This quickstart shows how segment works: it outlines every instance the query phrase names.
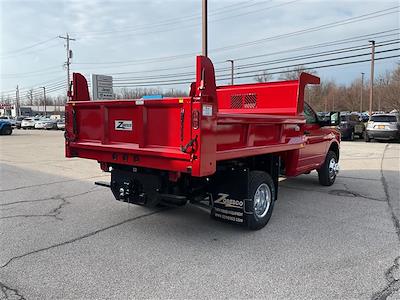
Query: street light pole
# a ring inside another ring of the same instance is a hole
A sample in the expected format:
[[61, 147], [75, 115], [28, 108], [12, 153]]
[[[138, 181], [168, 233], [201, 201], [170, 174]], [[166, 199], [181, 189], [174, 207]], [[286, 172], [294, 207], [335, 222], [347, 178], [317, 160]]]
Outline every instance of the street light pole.
[[374, 66], [375, 48], [375, 42], [376, 41], [373, 40], [369, 41], [371, 44], [371, 65], [370, 84], [369, 111], [370, 118], [372, 116], [373, 102], [373, 94], [374, 76]]
[[362, 75], [361, 78], [361, 84], [360, 99], [360, 113], [362, 113], [363, 107], [363, 96], [364, 80], [364, 74], [366, 73], [362, 72], [361, 75]]
[[202, 0], [202, 55], [206, 57], [208, 56], [208, 45], [207, 41], [208, 37], [207, 28], [207, 0]]
[[231, 85], [234, 85], [234, 60], [228, 60], [226, 61], [231, 63]]

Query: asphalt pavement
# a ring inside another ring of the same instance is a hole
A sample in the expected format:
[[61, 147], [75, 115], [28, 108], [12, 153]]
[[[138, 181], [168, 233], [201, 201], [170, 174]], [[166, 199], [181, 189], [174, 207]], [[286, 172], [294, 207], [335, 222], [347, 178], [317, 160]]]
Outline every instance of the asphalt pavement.
[[400, 194], [399, 190], [400, 144], [388, 143], [342, 142], [340, 160], [341, 170], [336, 182], [332, 187], [319, 186], [316, 172], [281, 181], [279, 195], [272, 218], [266, 228], [258, 231], [249, 231], [237, 226], [212, 220], [207, 212], [192, 205], [168, 210], [152, 210], [115, 201], [109, 189], [93, 185], [96, 180], [108, 180], [109, 174], [101, 172], [96, 161], [64, 158], [63, 132], [15, 130], [12, 136], [0, 136], [0, 299], [129, 299], [138, 298], [167, 299], [213, 299], [217, 298], [244, 299], [400, 299]]

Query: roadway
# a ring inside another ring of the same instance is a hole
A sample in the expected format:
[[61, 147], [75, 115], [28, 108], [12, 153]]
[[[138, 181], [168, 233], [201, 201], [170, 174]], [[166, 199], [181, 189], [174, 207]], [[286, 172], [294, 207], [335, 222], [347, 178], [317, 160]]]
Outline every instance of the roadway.
[[151, 210], [116, 201], [109, 190], [94, 185], [93, 181], [109, 179], [109, 175], [101, 172], [96, 162], [80, 159], [64, 159], [63, 132], [51, 131], [29, 131], [15, 130], [12, 136], [0, 136], [0, 299], [62, 299], [201, 298], [332, 299], [400, 299], [400, 205], [399, 194], [400, 144], [386, 143], [343, 142], [341, 152], [341, 173], [332, 187], [320, 187], [315, 173], [281, 181], [279, 199], [275, 206], [273, 215], [267, 227], [258, 231], [248, 231], [240, 227], [212, 220], [205, 211], [194, 206], [165, 210]]

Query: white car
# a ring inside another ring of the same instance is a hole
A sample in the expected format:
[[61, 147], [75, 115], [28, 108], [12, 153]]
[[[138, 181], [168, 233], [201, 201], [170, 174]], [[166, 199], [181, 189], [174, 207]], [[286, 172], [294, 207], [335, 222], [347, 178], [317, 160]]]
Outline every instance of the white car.
[[33, 117], [31, 118], [26, 118], [21, 121], [21, 128], [24, 129], [31, 129], [35, 128], [35, 123], [39, 121], [41, 119], [39, 118]]
[[370, 120], [367, 125], [366, 130], [365, 137], [365, 141], [368, 142], [372, 139], [381, 140], [400, 140], [400, 115], [396, 114], [392, 114], [378, 114], [372, 115]]
[[65, 121], [63, 118], [62, 120], [58, 120], [57, 123], [57, 128], [60, 130], [65, 130]]
[[10, 124], [11, 122], [11, 126], [14, 127], [16, 126], [16, 120], [13, 118], [9, 116], [0, 116], [0, 119], [8, 121]]
[[35, 129], [52, 129], [57, 128], [56, 122], [54, 120], [48, 119], [41, 119], [37, 121], [34, 126]]

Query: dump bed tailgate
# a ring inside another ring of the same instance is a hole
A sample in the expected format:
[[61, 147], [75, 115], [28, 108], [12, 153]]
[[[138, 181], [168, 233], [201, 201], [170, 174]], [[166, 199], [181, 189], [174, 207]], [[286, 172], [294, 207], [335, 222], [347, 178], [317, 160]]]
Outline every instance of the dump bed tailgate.
[[[164, 167], [171, 168], [175, 171], [184, 171], [190, 164], [190, 155], [181, 151], [181, 146], [185, 141], [190, 139], [190, 132], [184, 130], [183, 124], [190, 123], [190, 98], [170, 98], [172, 99], [153, 100], [88, 101], [68, 102], [66, 116], [66, 135], [68, 144], [67, 153], [68, 157], [76, 156], [96, 159], [100, 161], [140, 165], [157, 168]], [[150, 159], [152, 163], [148, 164]]]

